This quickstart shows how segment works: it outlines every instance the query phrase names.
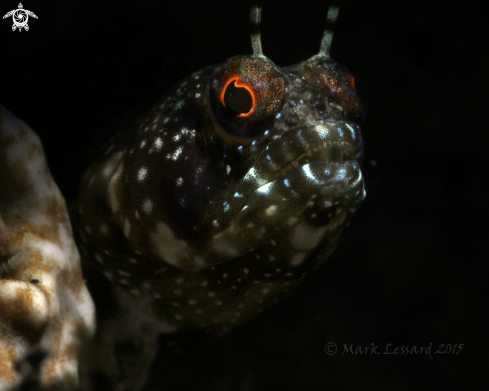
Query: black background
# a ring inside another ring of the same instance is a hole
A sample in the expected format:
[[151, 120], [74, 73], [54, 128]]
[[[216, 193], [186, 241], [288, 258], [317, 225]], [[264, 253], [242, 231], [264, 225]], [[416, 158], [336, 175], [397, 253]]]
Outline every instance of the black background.
[[[363, 132], [365, 143], [364, 171], [368, 196], [330, 260], [304, 284], [295, 296], [216, 341], [170, 361], [161, 359], [151, 378], [149, 389], [230, 390], [412, 390], [488, 390], [487, 253], [487, 175], [489, 59], [489, 7], [483, 1], [357, 1], [344, 1], [334, 39], [332, 57], [349, 67], [369, 92], [369, 110]], [[111, 118], [170, 87], [186, 75], [208, 65], [219, 63], [234, 55], [251, 53], [248, 23], [249, 1], [190, 2], [186, 1], [94, 1], [26, 0], [23, 6], [37, 14], [39, 19], [29, 18], [30, 31], [11, 32], [12, 18], [0, 20], [0, 102], [30, 125], [42, 138], [54, 177], [67, 196], [71, 197], [82, 157], [97, 139], [97, 130]], [[318, 52], [328, 3], [309, 0], [263, 3], [262, 38], [264, 53], [280, 66], [291, 65]], [[343, 355], [343, 345], [366, 346], [373, 343], [381, 354], [388, 346], [432, 346], [431, 355]], [[434, 353], [443, 344], [465, 344], [458, 355]], [[0, 15], [17, 8], [17, 0], [0, 0]], [[330, 357], [322, 351], [326, 342], [335, 342], [339, 351]]]

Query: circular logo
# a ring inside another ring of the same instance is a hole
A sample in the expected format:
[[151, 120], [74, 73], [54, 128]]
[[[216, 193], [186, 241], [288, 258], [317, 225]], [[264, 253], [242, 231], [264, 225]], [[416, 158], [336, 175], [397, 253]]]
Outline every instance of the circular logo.
[[324, 352], [328, 355], [334, 355], [337, 351], [337, 347], [334, 342], [329, 342], [325, 344], [324, 348]]
[[27, 12], [23, 9], [18, 9], [14, 12], [13, 16], [13, 20], [14, 24], [18, 27], [23, 27], [27, 24], [28, 18]]

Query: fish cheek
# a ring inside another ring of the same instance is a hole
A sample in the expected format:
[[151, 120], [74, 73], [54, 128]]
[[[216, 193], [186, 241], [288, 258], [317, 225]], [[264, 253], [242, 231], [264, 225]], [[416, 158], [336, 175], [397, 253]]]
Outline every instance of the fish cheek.
[[201, 136], [187, 137], [174, 137], [177, 133], [173, 132], [174, 136], [164, 138], [165, 147], [157, 153], [151, 153], [143, 148], [129, 157], [125, 180], [131, 200], [131, 204], [141, 217], [141, 224], [145, 224], [150, 230], [155, 230], [160, 221], [166, 224], [176, 237], [191, 243], [196, 243], [198, 239], [194, 227], [198, 226], [201, 221], [206, 209], [211, 202], [215, 194], [219, 192], [225, 184], [225, 167], [223, 163], [209, 158], [202, 148], [203, 141]]

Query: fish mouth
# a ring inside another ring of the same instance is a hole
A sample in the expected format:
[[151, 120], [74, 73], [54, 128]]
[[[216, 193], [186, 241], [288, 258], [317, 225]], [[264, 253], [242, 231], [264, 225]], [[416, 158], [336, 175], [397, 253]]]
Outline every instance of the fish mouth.
[[363, 155], [363, 150], [360, 126], [353, 122], [333, 120], [327, 120], [314, 125], [302, 125], [291, 128], [269, 144], [250, 170], [245, 178], [254, 182], [255, 190], [265, 184], [270, 183], [289, 175], [293, 171], [309, 164], [328, 164], [352, 162], [361, 162]]
[[299, 156], [289, 163], [272, 178], [272, 182], [280, 178], [285, 176], [296, 169], [301, 168], [308, 164], [324, 162], [333, 163], [338, 163], [355, 160], [354, 156], [351, 156], [351, 147], [347, 142], [328, 143], [324, 142], [322, 146], [318, 146]]

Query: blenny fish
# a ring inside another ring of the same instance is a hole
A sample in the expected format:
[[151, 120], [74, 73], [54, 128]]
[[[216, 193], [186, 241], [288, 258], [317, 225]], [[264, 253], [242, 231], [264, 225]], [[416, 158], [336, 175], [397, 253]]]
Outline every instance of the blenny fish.
[[363, 151], [360, 125], [363, 119], [362, 106], [355, 87], [355, 80], [345, 67], [331, 59], [332, 26], [337, 19], [339, 8], [333, 5], [328, 11], [327, 24], [318, 54], [298, 64], [280, 68], [262, 53], [259, 29], [261, 6], [253, 6], [250, 19], [253, 54], [236, 56], [217, 66], [209, 66], [187, 77], [149, 111], [110, 139], [85, 173], [79, 194], [77, 216], [81, 249], [85, 259], [135, 302], [139, 302], [167, 331], [186, 330], [224, 331], [250, 319], [288, 294], [329, 256], [337, 245], [342, 231], [365, 196], [361, 165]]

